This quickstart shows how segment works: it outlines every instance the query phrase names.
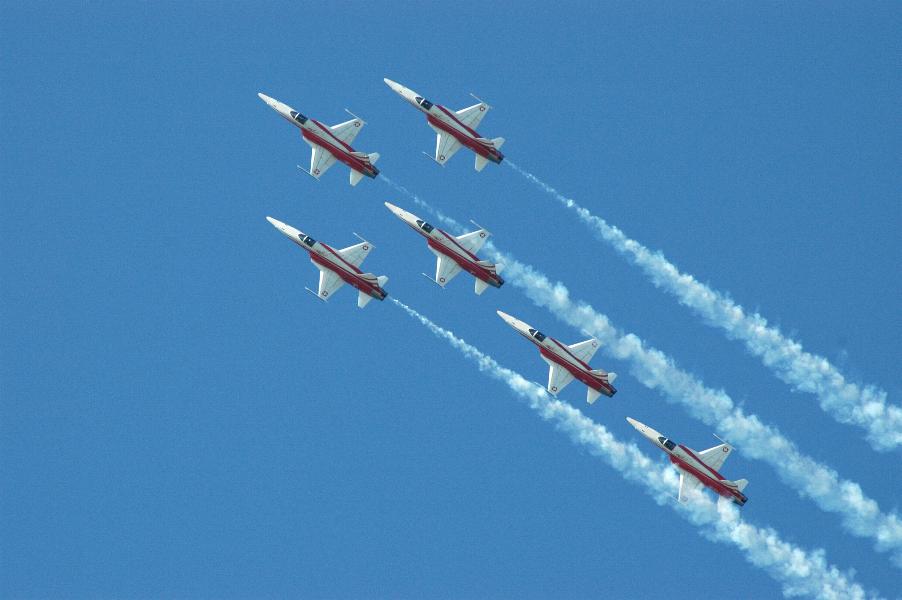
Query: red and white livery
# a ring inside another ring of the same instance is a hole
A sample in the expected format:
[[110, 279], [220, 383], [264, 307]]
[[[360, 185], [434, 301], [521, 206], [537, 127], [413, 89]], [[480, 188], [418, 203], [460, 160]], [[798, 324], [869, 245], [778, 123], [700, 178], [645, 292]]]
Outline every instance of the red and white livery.
[[363, 308], [372, 299], [384, 300], [388, 293], [382, 288], [388, 281], [388, 276], [377, 276], [371, 273], [363, 273], [359, 267], [374, 246], [369, 242], [360, 238], [362, 242], [353, 246], [338, 250], [316, 240], [297, 229], [268, 216], [267, 220], [278, 230], [309, 253], [310, 259], [320, 272], [318, 293], [306, 288], [308, 292], [326, 302], [343, 284], [347, 283], [358, 290], [358, 307]]
[[330, 127], [312, 118], [307, 117], [287, 105], [264, 94], [257, 93], [262, 100], [284, 118], [300, 129], [303, 140], [312, 147], [310, 171], [299, 167], [317, 180], [338, 160], [350, 168], [350, 184], [355, 187], [364, 176], [374, 178], [380, 173], [374, 165], [380, 156], [377, 152], [368, 154], [355, 151], [350, 145], [366, 123], [348, 111], [354, 119]]
[[667, 453], [671, 462], [675, 465], [680, 474], [679, 500], [684, 503], [689, 499], [689, 495], [703, 486], [741, 506], [747, 502], [747, 498], [742, 492], [748, 484], [747, 479], [732, 481], [723, 477], [718, 471], [734, 448], [728, 444], [724, 443], [700, 452], [695, 451], [681, 444], [677, 444], [653, 429], [627, 416], [627, 421], [655, 445]]
[[436, 268], [434, 279], [424, 275], [442, 288], [463, 270], [475, 277], [475, 294], [482, 294], [489, 286], [500, 288], [505, 281], [498, 274], [503, 266], [479, 259], [476, 254], [483, 246], [491, 234], [488, 230], [481, 228], [475, 231], [458, 236], [453, 236], [413, 214], [385, 201], [386, 207], [426, 239], [428, 247], [437, 257]]
[[476, 130], [480, 122], [491, 107], [480, 100], [478, 104], [456, 111], [451, 110], [439, 104], [431, 102], [424, 97], [396, 82], [386, 78], [383, 81], [394, 91], [411, 104], [426, 115], [429, 126], [437, 132], [437, 139], [434, 160], [443, 166], [461, 147], [467, 147], [476, 154], [475, 169], [480, 172], [488, 162], [500, 163], [505, 156], [499, 150], [505, 140], [500, 137], [488, 139], [480, 135]]
[[547, 390], [556, 397], [562, 389], [576, 378], [588, 387], [587, 402], [592, 405], [600, 395], [611, 397], [618, 391], [611, 385], [618, 375], [599, 369], [592, 369], [588, 364], [600, 345], [597, 339], [593, 338], [573, 345], [566, 345], [552, 337], [546, 335], [527, 324], [499, 310], [497, 314], [519, 333], [525, 337], [538, 347], [542, 358], [550, 365]]

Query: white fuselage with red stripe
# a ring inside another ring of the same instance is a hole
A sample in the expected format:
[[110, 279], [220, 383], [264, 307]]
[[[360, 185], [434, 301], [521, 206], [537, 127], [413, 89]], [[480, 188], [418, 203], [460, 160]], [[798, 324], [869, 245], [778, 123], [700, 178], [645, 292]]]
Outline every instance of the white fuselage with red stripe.
[[433, 104], [427, 108], [421, 104], [417, 107], [426, 114], [428, 123], [435, 128], [453, 137], [464, 146], [494, 163], [499, 163], [504, 159], [504, 155], [488, 140], [484, 138], [475, 130], [467, 126], [458, 119], [453, 111], [439, 104]]
[[444, 255], [453, 261], [466, 272], [496, 288], [500, 288], [504, 281], [496, 272], [494, 264], [487, 266], [480, 263], [478, 256], [466, 250], [455, 237], [437, 227], [433, 227], [432, 231], [428, 233], [422, 228], [413, 223], [407, 223], [410, 227], [426, 238], [428, 246], [435, 252]]
[[308, 117], [303, 124], [294, 121], [299, 127], [305, 140], [322, 147], [332, 154], [336, 159], [352, 169], [372, 178], [376, 177], [379, 172], [366, 154], [356, 151], [349, 145], [337, 138], [331, 131], [329, 127], [314, 119]]
[[[504, 155], [495, 146], [492, 141], [483, 137], [474, 129], [468, 126], [459, 119], [454, 111], [439, 104], [433, 103], [416, 92], [386, 78], [384, 81], [397, 93], [419, 110], [424, 113], [430, 126], [442, 133], [448, 134], [460, 143], [491, 162], [499, 163], [504, 159]], [[480, 110], [485, 110], [481, 106]]]
[[670, 461], [680, 469], [689, 473], [696, 478], [705, 486], [711, 489], [719, 495], [730, 499], [740, 505], [746, 504], [747, 498], [733, 483], [725, 478], [717, 471], [709, 466], [692, 450], [681, 444], [677, 445], [671, 450], [658, 444], [669, 456]]
[[298, 230], [298, 235], [290, 237], [296, 244], [308, 251], [311, 261], [316, 265], [333, 272], [346, 283], [362, 292], [380, 300], [385, 298], [387, 294], [380, 286], [376, 278], [364, 273], [357, 267], [347, 261], [333, 248], [321, 242], [313, 240]]
[[[315, 119], [307, 117], [286, 104], [260, 93], [259, 96], [274, 110], [286, 120], [301, 130], [302, 137], [309, 143], [318, 145], [331, 154], [340, 162], [368, 177], [375, 178], [379, 172], [372, 163], [368, 155], [364, 153], [355, 151], [352, 147], [334, 135], [329, 127]], [[318, 177], [321, 173], [311, 173]]]
[[[598, 374], [586, 363], [574, 355], [567, 345], [550, 336], [545, 335], [530, 327], [521, 328], [518, 324], [527, 325], [517, 320], [517, 324], [511, 323], [519, 333], [528, 339], [539, 348], [540, 354], [548, 360], [558, 365], [570, 373], [576, 379], [591, 388], [611, 398], [616, 393], [616, 389], [608, 382], [606, 377]], [[535, 336], [538, 332], [544, 339]]]

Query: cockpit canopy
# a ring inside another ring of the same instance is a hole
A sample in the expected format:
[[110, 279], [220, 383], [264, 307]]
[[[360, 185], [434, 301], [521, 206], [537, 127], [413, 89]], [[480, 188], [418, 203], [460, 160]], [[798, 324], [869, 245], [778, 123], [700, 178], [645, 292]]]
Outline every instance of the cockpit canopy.
[[430, 110], [433, 105], [433, 103], [422, 97], [416, 96], [415, 100], [420, 106], [426, 110]]
[[309, 119], [297, 111], [290, 111], [290, 116], [296, 121], [301, 124], [304, 124]]
[[429, 223], [424, 221], [425, 220], [416, 220], [417, 225], [427, 233], [431, 233], [433, 231], [434, 227], [430, 224]]
[[298, 235], [298, 236], [301, 241], [306, 245], [311, 248], [316, 244], [316, 240], [311, 237], [302, 233]]
[[536, 329], [531, 328], [527, 331], [529, 331], [530, 335], [540, 342], [544, 341], [546, 337], [547, 336]]
[[669, 450], [674, 450], [676, 444], [670, 440], [660, 435], [658, 438], [659, 443], [660, 443]]

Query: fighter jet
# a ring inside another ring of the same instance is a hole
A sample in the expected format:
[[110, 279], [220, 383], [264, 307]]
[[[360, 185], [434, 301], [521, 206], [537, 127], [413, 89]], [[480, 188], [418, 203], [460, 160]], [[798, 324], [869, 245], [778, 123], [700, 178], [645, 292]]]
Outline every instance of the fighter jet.
[[681, 444], [677, 444], [653, 429], [627, 416], [627, 421], [655, 445], [667, 453], [671, 462], [675, 465], [680, 474], [679, 501], [687, 502], [689, 492], [704, 486], [709, 488], [719, 495], [728, 499], [740, 506], [746, 504], [747, 498], [742, 492], [749, 482], [745, 479], [734, 481], [725, 479], [718, 471], [733, 449], [729, 444], [724, 443], [700, 452], [695, 451]]
[[475, 294], [482, 294], [489, 286], [500, 288], [505, 281], [498, 275], [503, 266], [479, 259], [475, 254], [484, 245], [491, 233], [483, 228], [455, 237], [421, 219], [417, 216], [385, 201], [385, 206], [417, 232], [426, 238], [429, 250], [435, 254], [437, 258], [435, 278], [422, 274], [442, 288], [463, 269], [475, 277]]
[[599, 347], [599, 342], [594, 338], [568, 346], [551, 337], [546, 335], [527, 324], [499, 310], [497, 314], [519, 333], [538, 346], [541, 356], [550, 366], [547, 389], [554, 397], [575, 378], [588, 386], [587, 402], [592, 405], [601, 394], [611, 397], [618, 391], [611, 385], [617, 377], [616, 373], [609, 373], [600, 369], [593, 369], [587, 364]]
[[464, 145], [476, 153], [475, 169], [480, 172], [488, 162], [500, 163], [505, 158], [499, 150], [505, 140], [499, 137], [490, 140], [481, 136], [475, 129], [491, 107], [474, 96], [479, 103], [454, 112], [441, 105], [433, 103], [415, 92], [385, 77], [384, 82], [393, 90], [419, 110], [426, 114], [428, 125], [438, 133], [434, 160], [442, 166]]
[[319, 286], [318, 293], [306, 288], [308, 292], [326, 302], [345, 282], [359, 290], [358, 307], [363, 308], [372, 299], [384, 300], [387, 295], [383, 287], [388, 281], [388, 276], [376, 276], [371, 273], [364, 273], [358, 268], [374, 246], [359, 236], [361, 243], [339, 250], [317, 241], [299, 230], [271, 217], [267, 216], [267, 220], [278, 230], [309, 253], [311, 261], [320, 271]]
[[355, 151], [350, 145], [364, 125], [364, 121], [346, 109], [353, 119], [330, 127], [312, 118], [307, 117], [285, 104], [262, 93], [258, 93], [259, 97], [274, 110], [284, 118], [300, 129], [303, 140], [312, 147], [311, 165], [308, 171], [297, 165], [302, 170], [318, 180], [337, 160], [350, 167], [350, 184], [355, 187], [364, 175], [374, 179], [380, 171], [374, 166], [379, 157], [378, 153], [367, 154]]

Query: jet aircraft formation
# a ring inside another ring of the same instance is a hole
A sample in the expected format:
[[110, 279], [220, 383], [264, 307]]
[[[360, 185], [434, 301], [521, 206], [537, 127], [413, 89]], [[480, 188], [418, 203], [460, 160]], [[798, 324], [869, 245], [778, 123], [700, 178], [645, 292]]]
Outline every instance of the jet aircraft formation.
[[[503, 137], [485, 138], [476, 129], [491, 107], [474, 96], [478, 104], [453, 111], [386, 77], [386, 85], [427, 117], [427, 123], [436, 133], [435, 155], [429, 157], [442, 166], [464, 146], [475, 154], [475, 171], [482, 171], [489, 162], [499, 164], [505, 157], [499, 150], [505, 141]], [[323, 302], [327, 301], [346, 283], [358, 290], [358, 307], [363, 308], [373, 299], [384, 300], [388, 294], [384, 289], [389, 277], [361, 271], [361, 265], [375, 245], [354, 233], [360, 243], [341, 249], [336, 249], [268, 215], [267, 220], [279, 231], [304, 250], [320, 273], [318, 291], [304, 288]], [[375, 178], [380, 172], [374, 165], [381, 155], [356, 151], [351, 145], [366, 123], [345, 108], [352, 119], [330, 127], [263, 93], [258, 93], [260, 99], [299, 130], [303, 140], [312, 147], [310, 169], [298, 168], [318, 180], [337, 160], [350, 169], [350, 184], [355, 187], [364, 177]], [[476, 295], [480, 295], [489, 287], [500, 288], [505, 283], [500, 274], [504, 266], [478, 258], [477, 254], [492, 233], [475, 223], [477, 230], [456, 237], [392, 203], [385, 202], [385, 207], [425, 239], [429, 250], [436, 256], [435, 276], [423, 276], [443, 288], [463, 270], [473, 276]], [[555, 397], [575, 379], [587, 386], [587, 402], [592, 405], [600, 396], [613, 397], [618, 391], [613, 385], [616, 373], [590, 367], [589, 363], [601, 343], [594, 337], [579, 343], [567, 345], [499, 309], [498, 316], [538, 348], [541, 358], [550, 365], [546, 390]], [[726, 443], [698, 452], [672, 441], [650, 427], [628, 416], [627, 421], [645, 437], [666, 453], [680, 474], [678, 498], [682, 502], [689, 501], [692, 492], [704, 487], [741, 506], [748, 500], [743, 491], [748, 483], [745, 479], [730, 481], [717, 472], [734, 448]]]

